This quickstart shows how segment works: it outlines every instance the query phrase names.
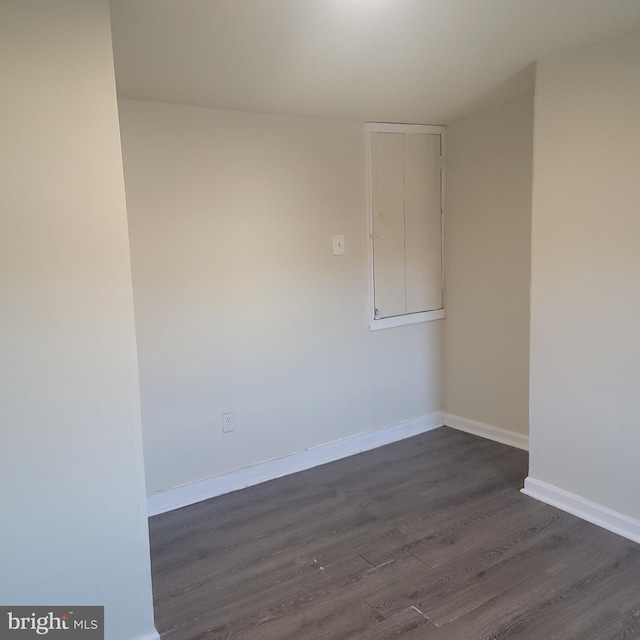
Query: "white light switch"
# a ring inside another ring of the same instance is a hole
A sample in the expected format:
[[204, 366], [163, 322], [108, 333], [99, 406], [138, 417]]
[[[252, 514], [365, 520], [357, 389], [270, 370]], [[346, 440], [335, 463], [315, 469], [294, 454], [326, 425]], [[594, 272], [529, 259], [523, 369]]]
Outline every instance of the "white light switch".
[[334, 235], [332, 239], [333, 241], [333, 255], [345, 255], [345, 244], [344, 235]]

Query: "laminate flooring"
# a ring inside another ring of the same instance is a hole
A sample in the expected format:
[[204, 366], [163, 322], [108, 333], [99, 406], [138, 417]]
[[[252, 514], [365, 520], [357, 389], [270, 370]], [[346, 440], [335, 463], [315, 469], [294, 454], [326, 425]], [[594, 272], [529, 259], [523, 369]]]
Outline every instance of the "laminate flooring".
[[517, 640], [628, 640], [640, 637], [640, 546], [520, 493], [527, 470], [526, 452], [444, 427], [391, 445], [150, 518], [151, 553], [156, 624], [163, 640]]

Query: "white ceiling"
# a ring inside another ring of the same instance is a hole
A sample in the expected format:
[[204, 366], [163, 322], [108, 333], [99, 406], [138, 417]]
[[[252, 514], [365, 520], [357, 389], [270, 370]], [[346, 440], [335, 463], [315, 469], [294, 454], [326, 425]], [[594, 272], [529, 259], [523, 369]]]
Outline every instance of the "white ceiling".
[[294, 114], [365, 121], [416, 122], [444, 124], [473, 110], [533, 92], [534, 60], [559, 52], [640, 30], [640, 0], [111, 0], [112, 22], [117, 84], [119, 97], [242, 110]]

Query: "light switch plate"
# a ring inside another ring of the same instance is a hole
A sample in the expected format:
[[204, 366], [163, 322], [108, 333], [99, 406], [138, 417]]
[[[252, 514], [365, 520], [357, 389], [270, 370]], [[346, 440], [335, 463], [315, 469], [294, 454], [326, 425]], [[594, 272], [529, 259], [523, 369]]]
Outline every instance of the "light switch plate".
[[344, 235], [334, 235], [332, 239], [333, 241], [333, 254], [337, 256], [338, 255], [345, 255], [345, 242]]

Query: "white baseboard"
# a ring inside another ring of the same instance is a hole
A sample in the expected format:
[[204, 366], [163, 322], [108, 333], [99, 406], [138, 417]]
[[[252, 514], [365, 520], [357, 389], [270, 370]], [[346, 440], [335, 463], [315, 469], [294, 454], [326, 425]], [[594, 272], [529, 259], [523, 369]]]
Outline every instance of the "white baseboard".
[[324, 444], [214, 477], [184, 485], [148, 496], [147, 501], [148, 515], [152, 516], [237, 490], [334, 461], [404, 439], [443, 426], [443, 418], [441, 412], [438, 412], [407, 421]]
[[529, 436], [465, 418], [447, 413], [443, 413], [443, 418], [444, 424], [449, 427], [488, 439], [512, 446], [524, 450], [529, 450]]
[[567, 512], [635, 542], [640, 544], [640, 521], [575, 494], [531, 477], [527, 477], [522, 493]]

